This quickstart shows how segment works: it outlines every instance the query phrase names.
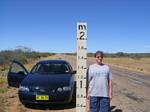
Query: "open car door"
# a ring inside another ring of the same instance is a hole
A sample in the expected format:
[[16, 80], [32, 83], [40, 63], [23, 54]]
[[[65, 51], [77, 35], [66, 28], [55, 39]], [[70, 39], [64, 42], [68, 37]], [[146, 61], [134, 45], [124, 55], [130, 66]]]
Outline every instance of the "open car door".
[[10, 86], [15, 87], [19, 87], [20, 84], [23, 79], [27, 76], [28, 72], [26, 69], [20, 62], [16, 61], [12, 61], [12, 63], [10, 65], [9, 71], [7, 77], [9, 87]]

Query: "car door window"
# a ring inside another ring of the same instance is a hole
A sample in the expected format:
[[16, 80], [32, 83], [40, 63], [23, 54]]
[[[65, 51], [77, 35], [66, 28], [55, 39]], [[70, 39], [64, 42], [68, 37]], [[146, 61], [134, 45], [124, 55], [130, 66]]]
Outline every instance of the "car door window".
[[16, 63], [14, 63], [11, 65], [11, 69], [10, 72], [13, 73], [19, 74], [23, 74], [27, 75], [26, 71], [23, 69], [23, 67]]

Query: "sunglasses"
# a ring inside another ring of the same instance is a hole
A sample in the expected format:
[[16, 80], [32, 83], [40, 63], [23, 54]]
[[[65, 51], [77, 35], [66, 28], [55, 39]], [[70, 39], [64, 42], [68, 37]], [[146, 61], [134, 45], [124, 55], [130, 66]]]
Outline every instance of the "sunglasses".
[[96, 58], [103, 58], [103, 56], [96, 56]]

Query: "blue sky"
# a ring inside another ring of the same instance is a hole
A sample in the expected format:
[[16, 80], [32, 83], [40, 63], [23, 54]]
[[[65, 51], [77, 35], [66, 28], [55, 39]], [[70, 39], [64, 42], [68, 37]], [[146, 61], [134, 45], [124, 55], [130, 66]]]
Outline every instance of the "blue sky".
[[0, 0], [0, 50], [13, 49], [17, 46], [24, 46], [32, 48], [34, 50], [44, 52], [76, 52], [76, 26], [77, 22], [87, 22], [88, 26], [88, 52], [95, 52], [96, 50], [100, 50], [111, 53], [112, 52], [138, 52], [150, 52], [150, 0]]

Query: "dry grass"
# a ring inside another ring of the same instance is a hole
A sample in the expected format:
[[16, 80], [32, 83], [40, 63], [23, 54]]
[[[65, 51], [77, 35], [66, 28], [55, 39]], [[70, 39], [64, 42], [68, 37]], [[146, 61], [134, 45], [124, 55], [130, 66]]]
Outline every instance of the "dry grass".
[[138, 59], [130, 58], [106, 58], [105, 57], [104, 62], [111, 65], [125, 68], [137, 71], [148, 73], [150, 73], [150, 58], [142, 58]]
[[7, 80], [6, 73], [9, 71], [6, 70], [4, 71], [0, 71], [0, 90], [1, 92], [0, 93], [5, 93], [6, 91], [5, 87], [6, 89], [7, 87], [7, 82], [6, 84]]

